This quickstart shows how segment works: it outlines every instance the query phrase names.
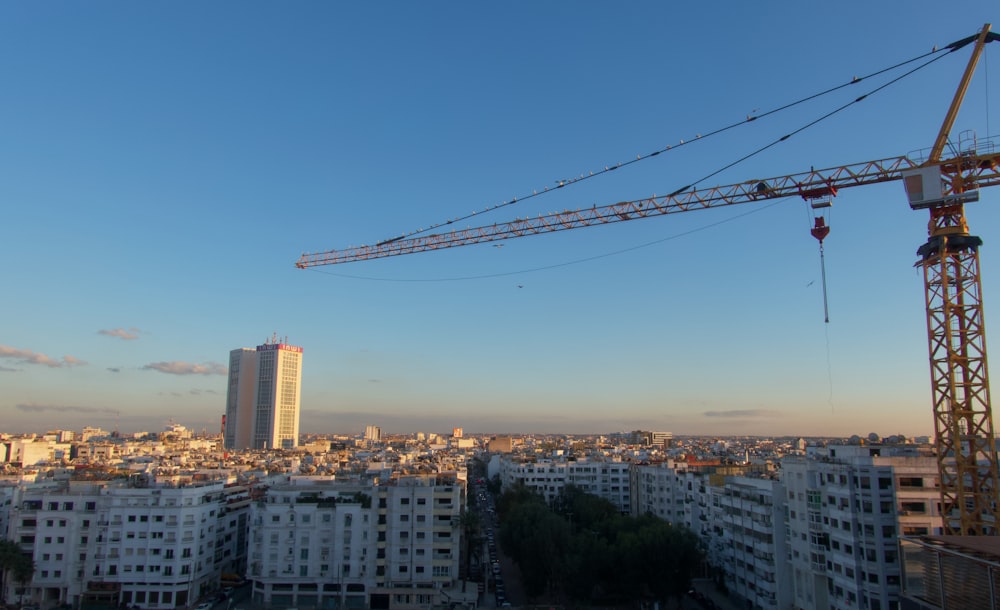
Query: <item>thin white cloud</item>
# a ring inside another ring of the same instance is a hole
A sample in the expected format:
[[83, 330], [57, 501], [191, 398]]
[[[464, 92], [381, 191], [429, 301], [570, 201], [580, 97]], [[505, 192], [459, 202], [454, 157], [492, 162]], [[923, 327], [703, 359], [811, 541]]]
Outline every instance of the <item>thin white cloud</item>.
[[778, 411], [763, 409], [746, 409], [744, 410], [710, 411], [705, 412], [704, 415], [708, 417], [736, 418], [771, 417], [778, 417], [783, 414]]
[[139, 329], [133, 327], [128, 329], [121, 328], [109, 329], [102, 329], [98, 331], [98, 334], [107, 336], [120, 338], [124, 340], [136, 340], [139, 336]]
[[0, 358], [8, 358], [24, 364], [38, 364], [47, 366], [51, 368], [59, 368], [86, 365], [86, 362], [73, 356], [68, 355], [64, 356], [62, 360], [55, 359], [49, 356], [26, 349], [21, 349], [0, 345]]
[[118, 415], [119, 411], [115, 409], [96, 407], [89, 407], [65, 405], [46, 405], [31, 403], [21, 403], [14, 406], [19, 410], [27, 412], [85, 413], [88, 414], [101, 414]]
[[145, 365], [142, 370], [153, 370], [168, 374], [179, 375], [225, 375], [229, 372], [227, 366], [219, 363], [207, 363], [199, 364], [175, 361], [169, 362], [156, 362]]

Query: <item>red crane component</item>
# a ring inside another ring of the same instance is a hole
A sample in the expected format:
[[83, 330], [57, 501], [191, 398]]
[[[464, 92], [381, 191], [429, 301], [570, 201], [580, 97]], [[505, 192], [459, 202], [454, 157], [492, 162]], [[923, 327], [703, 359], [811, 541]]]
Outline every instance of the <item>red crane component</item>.
[[[826, 185], [824, 186], [801, 191], [800, 194], [803, 199], [807, 201], [816, 200], [822, 200], [829, 201], [830, 198], [837, 195], [837, 188], [832, 185]], [[824, 207], [822, 206], [813, 206], [816, 207]]]
[[814, 220], [814, 227], [810, 229], [811, 235], [819, 241], [822, 246], [823, 240], [830, 234], [830, 227], [825, 224], [825, 219], [821, 216], [817, 216]]

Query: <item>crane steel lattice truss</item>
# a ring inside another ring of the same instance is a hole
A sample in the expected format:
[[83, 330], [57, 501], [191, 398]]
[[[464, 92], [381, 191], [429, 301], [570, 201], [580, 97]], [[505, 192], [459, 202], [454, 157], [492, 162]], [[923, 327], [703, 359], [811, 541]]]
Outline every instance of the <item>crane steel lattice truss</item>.
[[[930, 206], [929, 239], [918, 249], [924, 274], [936, 446], [942, 503], [940, 508], [946, 534], [997, 535], [1000, 524], [1000, 475], [990, 400], [979, 260], [980, 238], [970, 235], [964, 209], [964, 194], [976, 189], [976, 182], [968, 180], [966, 174], [977, 169], [978, 160], [960, 158], [940, 164], [942, 177], [947, 185], [941, 204]], [[984, 45], [997, 38], [988, 23], [975, 38], [975, 46], [926, 164], [930, 166], [938, 163]]]
[[984, 187], [1000, 185], [1000, 152], [962, 151], [957, 157], [941, 160], [941, 154], [983, 44], [1000, 39], [986, 24], [981, 33], [952, 46], [976, 42], [975, 50], [932, 151], [924, 163], [903, 156], [784, 176], [564, 212], [424, 236], [391, 239], [377, 244], [301, 255], [295, 267], [304, 268], [361, 261], [469, 245], [703, 209], [766, 201], [793, 196], [810, 199], [846, 188], [903, 180], [908, 170], [937, 165], [944, 183], [942, 204], [930, 206], [929, 240], [917, 250], [924, 275], [936, 443], [942, 502], [941, 513], [946, 534], [1000, 535], [1000, 480], [990, 401], [978, 250], [982, 239], [969, 234], [961, 196]]

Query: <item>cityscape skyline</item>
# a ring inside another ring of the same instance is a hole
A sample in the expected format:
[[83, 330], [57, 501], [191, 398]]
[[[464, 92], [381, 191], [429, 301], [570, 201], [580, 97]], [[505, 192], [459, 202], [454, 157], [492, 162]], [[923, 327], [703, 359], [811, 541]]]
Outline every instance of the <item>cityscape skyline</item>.
[[[669, 430], [678, 435], [841, 436], [871, 432], [927, 437], [933, 428], [922, 279], [912, 265], [926, 236], [926, 215], [909, 210], [899, 182], [844, 190], [833, 204], [825, 248], [830, 324], [823, 323], [822, 281], [809, 209], [800, 198], [312, 270], [294, 269], [299, 254], [383, 240], [459, 218], [474, 226], [672, 192], [688, 185], [703, 188], [907, 154], [931, 145], [969, 55], [963, 49], [895, 83], [863, 79], [836, 99], [768, 112], [972, 35], [996, 13], [988, 3], [966, 2], [944, 15], [932, 5], [864, 6], [864, 12], [783, 2], [768, 7], [667, 6], [645, 1], [610, 13], [599, 3], [489, 7], [303, 4], [293, 9], [224, 1], [192, 13], [166, 5], [0, 6], [0, 72], [11, 86], [0, 107], [13, 121], [0, 148], [7, 219], [0, 227], [0, 251], [10, 292], [0, 330], [0, 421], [13, 434], [89, 424], [122, 431], [159, 430], [170, 419], [195, 430], [218, 430], [226, 406], [228, 349], [279, 331], [310, 353], [302, 372], [301, 433], [358, 433], [375, 424], [388, 434], [463, 428], [470, 434]], [[968, 211], [972, 230], [981, 236], [985, 326], [1000, 315], [1000, 256], [989, 229], [1000, 221], [999, 189], [986, 189]], [[1000, 97], [1000, 83], [985, 60], [974, 78], [952, 137], [973, 129], [984, 143], [1000, 123], [988, 100]], [[803, 126], [864, 94], [864, 101], [804, 130]], [[622, 168], [576, 184], [575, 178], [620, 163]], [[753, 115], [761, 118], [723, 134], [706, 136]]]
[[[542, 555], [547, 566], [580, 552], [575, 565], [600, 577], [608, 554], [628, 563], [661, 554], [644, 552], [623, 531], [598, 525], [630, 518], [681, 528], [700, 551], [688, 565], [705, 563], [726, 588], [717, 592], [737, 605], [785, 606], [793, 596], [801, 607], [893, 607], [904, 598], [934, 599], [942, 590], [924, 586], [940, 563], [913, 560], [910, 544], [975, 549], [980, 564], [996, 553], [969, 536], [943, 536], [939, 473], [933, 447], [923, 442], [810, 442], [803, 439], [676, 439], [668, 433], [645, 432], [600, 439], [539, 437], [476, 439], [455, 428], [450, 438], [420, 437], [380, 443], [377, 425], [352, 439], [311, 438], [296, 452], [228, 451], [217, 438], [200, 438], [178, 425], [160, 436], [109, 439], [97, 429], [45, 439], [1, 438], [4, 484], [0, 486], [0, 524], [33, 562], [33, 574], [19, 589], [8, 580], [4, 598], [47, 608], [104, 599], [109, 607], [139, 603], [155, 609], [186, 605], [252, 581], [244, 597], [255, 606], [330, 605], [319, 600], [354, 594], [357, 606], [434, 607], [436, 595], [467, 608], [488, 607], [519, 604], [566, 588], [547, 589], [539, 573], [574, 574], [574, 570], [543, 570], [517, 550], [559, 524], [535, 510], [522, 511], [513, 505], [524, 501], [558, 514], [569, 534]], [[503, 589], [508, 561], [485, 582], [476, 566], [497, 558], [496, 544], [520, 567], [520, 586]], [[949, 600], [970, 599], [990, 587], [963, 587], [944, 593]], [[567, 541], [573, 535], [599, 536], [604, 544], [594, 546]], [[458, 517], [468, 511], [480, 514], [458, 528]], [[489, 497], [499, 491], [516, 490], [501, 502]], [[582, 586], [574, 597], [586, 600], [593, 592]], [[483, 524], [488, 536], [468, 544]], [[637, 597], [649, 598], [645, 587], [632, 587]], [[948, 572], [968, 579], [968, 572], [956, 567]], [[980, 607], [978, 600], [958, 605]]]

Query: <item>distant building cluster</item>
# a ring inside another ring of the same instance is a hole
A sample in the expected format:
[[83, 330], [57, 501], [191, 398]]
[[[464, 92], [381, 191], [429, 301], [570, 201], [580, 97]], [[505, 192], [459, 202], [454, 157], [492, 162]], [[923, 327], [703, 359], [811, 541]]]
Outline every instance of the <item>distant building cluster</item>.
[[477, 587], [463, 588], [461, 533], [458, 523], [466, 504], [466, 463], [473, 452], [442, 445], [434, 452], [426, 441], [392, 439], [376, 451], [362, 437], [308, 438], [296, 450], [226, 450], [219, 435], [198, 438], [174, 424], [162, 433], [123, 436], [91, 429], [88, 441], [71, 441], [60, 431], [38, 437], [0, 437], [0, 458], [5, 470], [0, 479], [0, 531], [34, 559], [36, 569], [29, 583], [4, 580], [0, 603], [21, 603], [48, 609], [60, 607], [165, 609], [194, 606], [217, 595], [225, 585], [250, 580], [253, 604], [266, 607], [365, 607], [422, 608], [451, 601], [467, 608], [476, 606]]
[[375, 425], [356, 436], [304, 435], [291, 448], [231, 449], [224, 435], [196, 435], [176, 423], [161, 432], [124, 435], [87, 427], [79, 434], [58, 430], [37, 437], [0, 435], [0, 531], [33, 559], [36, 568], [29, 582], [4, 579], [0, 602], [51, 609], [139, 607], [145, 610], [193, 607], [232, 584], [249, 581], [250, 603], [261, 608], [476, 608], [485, 601], [481, 583], [472, 582], [470, 551], [461, 522], [467, 507], [469, 465], [474, 458], [505, 489], [523, 485], [552, 503], [570, 485], [610, 501], [622, 514], [655, 516], [695, 531], [706, 552], [705, 573], [741, 607], [766, 608], [892, 609], [909, 600], [958, 595], [954, 565], [988, 583], [998, 575], [981, 566], [991, 550], [942, 539], [937, 467], [929, 445], [876, 438], [825, 441], [675, 437], [669, 433], [635, 432], [601, 436], [428, 434], [384, 435]]
[[[630, 433], [627, 448], [614, 443], [587, 455], [561, 448], [541, 452], [519, 451], [492, 456], [489, 473], [499, 476], [505, 488], [522, 485], [553, 502], [569, 484], [610, 501], [622, 512], [636, 516], [650, 514], [698, 533], [706, 549], [709, 575], [724, 589], [751, 608], [899, 609], [906, 571], [899, 541], [903, 537], [939, 536], [942, 532], [937, 462], [929, 446], [868, 444], [855, 436], [853, 444], [808, 446], [802, 438], [778, 448], [770, 442], [687, 441], [670, 450], [671, 436], [654, 433]], [[908, 565], [914, 583], [921, 583], [922, 564]]]

